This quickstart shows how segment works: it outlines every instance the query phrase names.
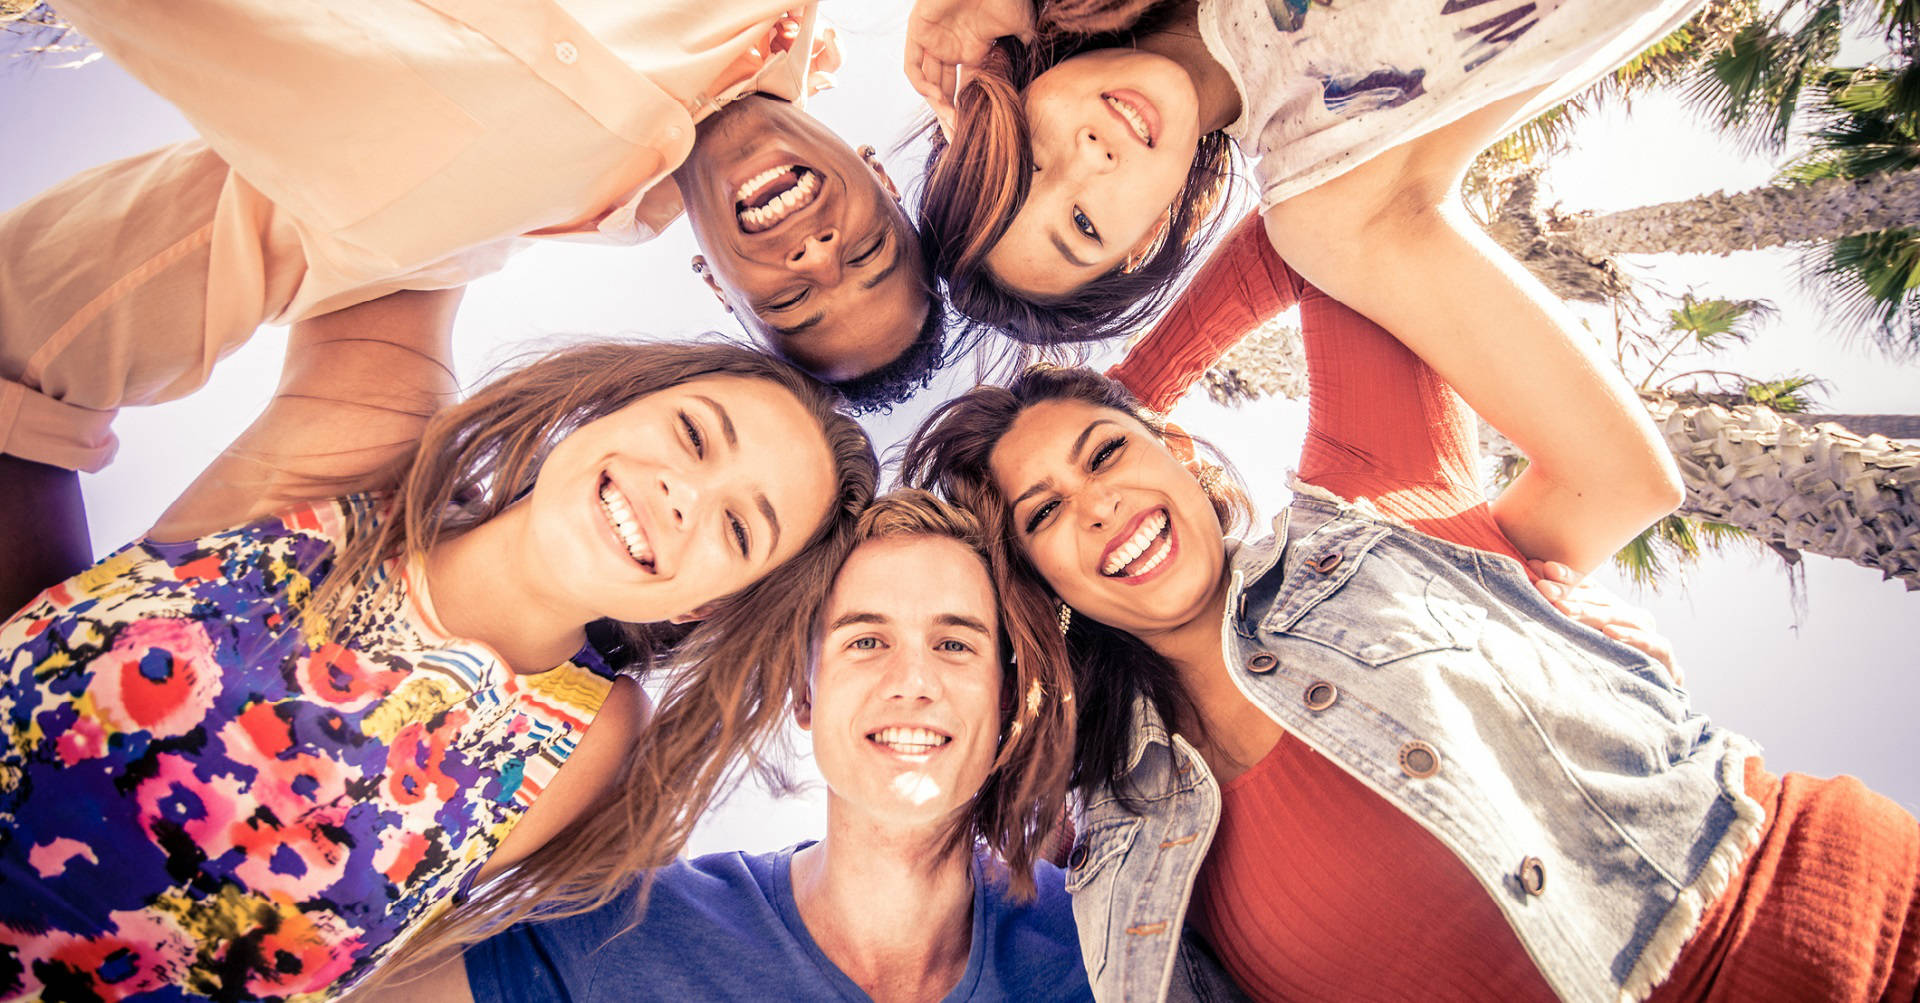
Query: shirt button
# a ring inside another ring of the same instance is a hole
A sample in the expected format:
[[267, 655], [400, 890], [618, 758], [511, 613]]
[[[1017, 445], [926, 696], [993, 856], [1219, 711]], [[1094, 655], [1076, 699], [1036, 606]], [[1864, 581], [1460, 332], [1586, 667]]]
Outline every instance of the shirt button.
[[1310, 684], [1304, 692], [1304, 703], [1309, 710], [1317, 712], [1328, 708], [1336, 702], [1338, 695], [1337, 687], [1326, 681], [1317, 681]]
[[1262, 674], [1273, 671], [1277, 664], [1277, 659], [1269, 653], [1261, 652], [1251, 657], [1247, 663], [1247, 670], [1253, 673]]
[[569, 41], [560, 41], [554, 45], [554, 55], [562, 64], [573, 65], [579, 57], [579, 51], [575, 45]]
[[1402, 746], [1399, 751], [1399, 764], [1404, 773], [1413, 778], [1422, 779], [1432, 776], [1438, 772], [1440, 763], [1437, 751], [1429, 744], [1419, 741], [1411, 741]]
[[1536, 897], [1543, 894], [1546, 878], [1543, 862], [1537, 857], [1529, 856], [1523, 859], [1518, 872], [1518, 878], [1523, 888], [1528, 894]]

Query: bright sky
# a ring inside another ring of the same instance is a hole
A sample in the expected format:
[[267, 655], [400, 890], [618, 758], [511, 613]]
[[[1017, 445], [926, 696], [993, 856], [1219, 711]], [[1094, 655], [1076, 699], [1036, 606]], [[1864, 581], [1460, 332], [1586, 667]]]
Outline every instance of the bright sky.
[[[1659, 595], [1614, 588], [1653, 610], [1679, 652], [1696, 706], [1763, 744], [1772, 770], [1854, 774], [1912, 810], [1920, 809], [1920, 780], [1911, 769], [1920, 746], [1910, 709], [1920, 704], [1920, 665], [1910, 631], [1920, 620], [1920, 597], [1857, 566], [1808, 556], [1805, 615], [1796, 623], [1779, 559], [1761, 552], [1710, 559]], [[547, 243], [517, 257], [504, 272], [473, 284], [456, 335], [461, 376], [470, 382], [541, 337], [571, 334], [682, 336], [732, 326], [687, 268], [694, 249], [684, 227], [650, 244], [628, 250]], [[8, 109], [8, 141], [0, 150], [0, 207], [11, 207], [76, 171], [192, 135], [178, 114], [102, 59], [79, 69], [54, 68], [72, 57], [0, 64], [0, 105]], [[98, 554], [134, 538], [266, 401], [277, 378], [285, 331], [268, 328], [220, 366], [209, 386], [189, 399], [122, 415], [120, 457], [105, 472], [82, 478]], [[1913, 413], [1920, 405], [1914, 370], [1832, 332], [1816, 306], [1797, 293], [1788, 254], [1753, 253], [1728, 258], [1647, 258], [1640, 275], [1673, 290], [1774, 299], [1783, 312], [1749, 347], [1716, 363], [1761, 377], [1806, 370], [1829, 379], [1828, 411]], [[1568, 208], [1609, 210], [1762, 183], [1774, 165], [1737, 159], [1669, 99], [1641, 98], [1630, 115], [1609, 111], [1583, 129], [1581, 149], [1557, 162], [1548, 180]], [[817, 97], [812, 110], [853, 142], [889, 149], [904, 133], [918, 105], [898, 70], [906, 4], [892, 0], [827, 0], [822, 9], [841, 28], [846, 60], [838, 88]], [[1282, 507], [1304, 423], [1304, 405], [1280, 400], [1241, 410], [1221, 409], [1196, 393], [1174, 417], [1233, 456], [1265, 514]], [[819, 833], [820, 796], [774, 802], [746, 790], [704, 822], [689, 850], [773, 848]], [[959, 366], [922, 398], [869, 427], [883, 446], [902, 436], [945, 393], [972, 385], [969, 367]], [[886, 157], [902, 185], [918, 173], [911, 153]]]

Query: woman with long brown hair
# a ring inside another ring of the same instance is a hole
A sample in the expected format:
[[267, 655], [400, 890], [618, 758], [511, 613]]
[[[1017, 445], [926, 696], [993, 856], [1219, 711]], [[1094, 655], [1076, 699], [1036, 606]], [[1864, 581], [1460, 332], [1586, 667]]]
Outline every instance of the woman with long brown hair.
[[[1920, 823], [1854, 779], [1769, 773], [1752, 744], [1694, 711], [1671, 668], [1620, 642], [1630, 630], [1588, 630], [1555, 608], [1566, 578], [1535, 587], [1522, 560], [1557, 554], [1583, 572], [1674, 501], [1671, 489], [1574, 481], [1570, 506], [1517, 482], [1490, 504], [1479, 489], [1472, 404], [1386, 331], [1314, 288], [1271, 253], [1236, 249], [1225, 260], [1260, 264], [1207, 277], [1108, 379], [1084, 369], [1030, 369], [1006, 388], [983, 386], [943, 405], [915, 435], [902, 460], [905, 481], [938, 490], [1008, 529], [1023, 585], [1057, 598], [1076, 677], [1078, 833], [1068, 876], [1089, 977], [1100, 999], [1157, 1000], [1188, 970], [1175, 962], [1185, 933], [1198, 934], [1244, 991], [1259, 999], [1593, 1000], [1910, 999], [1920, 987]], [[1245, 512], [1227, 478], [1140, 399], [1165, 407], [1245, 325], [1298, 303], [1313, 395], [1295, 495], [1267, 538], [1245, 543], [1224, 536]], [[1537, 423], [1520, 430], [1552, 481], [1584, 452], [1597, 457], [1634, 446]], [[1262, 242], [1257, 219], [1232, 241]]]
[[[139, 540], [40, 596], [0, 628], [0, 714], [9, 734], [0, 763], [0, 996], [302, 999], [347, 990], [393, 956], [454, 949], [532, 907], [588, 909], [671, 858], [729, 770], [754, 757], [805, 670], [805, 639], [765, 627], [802, 617], [839, 562], [878, 473], [870, 442], [820, 386], [771, 356], [718, 344], [591, 343], [553, 351], [459, 400], [445, 359], [458, 291], [398, 294], [295, 326], [281, 387], [267, 410]], [[650, 670], [672, 670], [656, 710], [634, 682]]]

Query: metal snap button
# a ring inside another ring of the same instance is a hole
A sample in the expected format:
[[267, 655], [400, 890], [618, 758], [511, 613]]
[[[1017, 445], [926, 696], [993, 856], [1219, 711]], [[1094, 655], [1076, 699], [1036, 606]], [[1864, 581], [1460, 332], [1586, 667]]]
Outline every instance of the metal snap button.
[[1399, 751], [1399, 764], [1404, 773], [1413, 778], [1421, 779], [1433, 776], [1439, 769], [1440, 761], [1437, 751], [1427, 743], [1419, 741], [1411, 741], [1402, 746]]
[[555, 44], [554, 49], [555, 58], [565, 65], [572, 65], [577, 61], [579, 54], [577, 47], [569, 41], [560, 41]]
[[1089, 854], [1087, 844], [1083, 843], [1074, 847], [1071, 851], [1067, 861], [1069, 869], [1078, 869], [1084, 865]]
[[1523, 888], [1529, 895], [1539, 896], [1543, 893], [1546, 877], [1543, 863], [1538, 857], [1528, 856], [1522, 861], [1518, 871], [1518, 878]]
[[1304, 702], [1308, 709], [1316, 712], [1326, 709], [1334, 704], [1338, 696], [1337, 688], [1328, 681], [1315, 681], [1308, 686], [1304, 693]]
[[1269, 653], [1262, 652], [1252, 656], [1247, 663], [1247, 670], [1253, 673], [1262, 674], [1273, 671], [1277, 664], [1277, 659]]
[[1306, 567], [1320, 574], [1326, 574], [1337, 568], [1342, 563], [1342, 555], [1336, 552], [1332, 552], [1324, 555], [1317, 559], [1306, 562]]

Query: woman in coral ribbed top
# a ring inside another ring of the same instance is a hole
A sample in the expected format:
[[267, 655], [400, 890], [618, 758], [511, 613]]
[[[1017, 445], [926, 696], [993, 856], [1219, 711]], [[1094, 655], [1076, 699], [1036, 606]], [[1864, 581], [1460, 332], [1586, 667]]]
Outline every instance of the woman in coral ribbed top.
[[[1553, 999], [1553, 994], [1490, 899], [1444, 845], [1327, 758], [1284, 735], [1265, 758], [1222, 786], [1221, 822], [1196, 884], [1189, 917], [1243, 989], [1261, 999]], [[1477, 481], [1474, 415], [1437, 375], [1384, 330], [1305, 283], [1276, 256], [1254, 220], [1236, 230], [1162, 324], [1110, 372], [1149, 406], [1163, 412], [1244, 333], [1287, 307], [1299, 305], [1311, 386], [1309, 426], [1298, 472], [1301, 479], [1437, 538], [1524, 560], [1496, 523]], [[1767, 810], [1760, 843], [1702, 918], [1653, 1000], [1913, 999], [1920, 956], [1920, 831], [1907, 813], [1851, 778], [1777, 777], [1749, 759], [1745, 790]]]

